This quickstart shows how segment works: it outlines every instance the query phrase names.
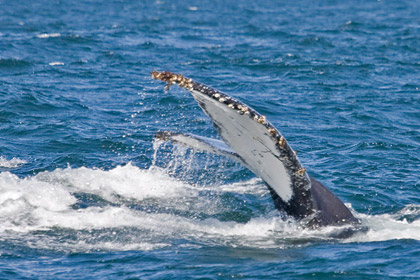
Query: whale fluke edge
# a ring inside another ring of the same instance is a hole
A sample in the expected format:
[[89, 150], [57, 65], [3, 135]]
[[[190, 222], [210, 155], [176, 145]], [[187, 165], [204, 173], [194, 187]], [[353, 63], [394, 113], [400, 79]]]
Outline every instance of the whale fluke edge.
[[240, 162], [265, 182], [271, 194], [276, 208], [280, 211], [293, 217], [304, 225], [313, 228], [321, 226], [342, 226], [349, 225], [355, 228], [362, 228], [360, 222], [343, 203], [340, 199], [319, 182], [310, 176], [300, 162], [296, 154], [281, 133], [263, 116], [249, 106], [226, 94], [181, 75], [166, 71], [162, 72], [153, 71], [151, 74], [154, 79], [161, 80], [167, 83], [167, 87], [176, 84], [188, 90], [201, 108], [211, 119], [223, 141], [194, 135], [171, 132], [157, 132], [156, 137], [163, 140], [173, 142], [214, 153], [219, 153], [234, 158]]

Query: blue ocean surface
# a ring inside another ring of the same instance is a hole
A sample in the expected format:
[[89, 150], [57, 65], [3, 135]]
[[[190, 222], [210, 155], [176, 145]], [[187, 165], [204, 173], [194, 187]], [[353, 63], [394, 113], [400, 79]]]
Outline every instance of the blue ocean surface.
[[[18, 1], [0, 0], [0, 279], [396, 279], [420, 279], [420, 2], [391, 0], [345, 1], [192, 1], [168, 0], [136, 1], [132, 0]], [[284, 219], [275, 208], [268, 190], [262, 181], [238, 163], [226, 158], [154, 140], [155, 132], [167, 130], [217, 138], [217, 131], [187, 91], [175, 86], [166, 92], [163, 84], [149, 77], [152, 70], [167, 70], [179, 73], [231, 95], [255, 108], [283, 133], [312, 177], [322, 182], [345, 203], [368, 230], [344, 239], [331, 237], [336, 228], [307, 229], [292, 219]]]

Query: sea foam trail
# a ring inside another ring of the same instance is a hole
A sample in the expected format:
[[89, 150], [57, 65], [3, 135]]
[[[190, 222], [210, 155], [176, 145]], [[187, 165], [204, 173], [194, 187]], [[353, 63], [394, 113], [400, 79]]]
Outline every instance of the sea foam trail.
[[0, 156], [0, 168], [15, 168], [27, 163], [27, 161], [17, 158], [13, 158], [9, 160], [2, 156]]
[[[129, 164], [107, 171], [96, 169], [80, 168], [74, 169], [70, 168], [60, 169], [50, 172], [43, 172], [33, 177], [20, 178], [9, 172], [0, 173], [0, 216], [2, 220], [0, 231], [12, 230], [19, 231], [27, 231], [50, 228], [55, 226], [75, 229], [129, 226], [136, 222], [136, 211], [126, 208], [122, 200], [140, 201], [153, 198], [163, 198], [167, 199], [194, 194], [194, 190], [190, 190], [189, 186], [165, 175], [161, 172], [142, 170]], [[107, 201], [101, 206], [92, 206], [84, 208], [75, 209], [74, 205], [78, 202], [77, 193], [94, 195], [100, 201]], [[112, 203], [120, 203], [111, 206]]]
[[372, 215], [358, 214], [358, 218], [362, 220], [365, 225], [369, 228], [369, 231], [365, 233], [356, 235], [353, 237], [347, 240], [347, 242], [358, 242], [381, 241], [396, 239], [409, 239], [420, 240], [420, 205], [408, 205], [396, 213], [377, 215]]
[[[243, 220], [228, 218], [231, 212], [253, 199], [269, 198], [269, 194], [261, 180], [255, 178], [247, 181], [213, 186], [187, 183], [169, 176], [165, 169], [155, 167], [148, 169], [141, 169], [129, 163], [110, 170], [83, 168], [69, 168], [43, 172], [36, 175], [20, 178], [10, 172], [0, 172], [0, 237], [4, 240], [13, 235], [13, 242], [26, 242], [37, 248], [45, 248], [74, 251], [99, 250], [146, 250], [178, 245], [182, 239], [183, 246], [216, 245], [240, 246], [262, 248], [275, 248], [291, 246], [310, 240], [329, 240], [332, 233], [340, 229], [327, 227], [316, 230], [305, 229], [292, 220], [283, 220], [276, 210], [265, 212], [252, 211], [252, 206], [246, 209], [248, 216]], [[364, 242], [406, 238], [420, 240], [420, 205], [409, 205], [397, 213], [378, 215], [355, 214], [370, 231], [360, 233], [342, 242]], [[241, 199], [224, 201], [226, 195], [238, 195]], [[270, 199], [262, 201], [266, 207], [272, 207]]]

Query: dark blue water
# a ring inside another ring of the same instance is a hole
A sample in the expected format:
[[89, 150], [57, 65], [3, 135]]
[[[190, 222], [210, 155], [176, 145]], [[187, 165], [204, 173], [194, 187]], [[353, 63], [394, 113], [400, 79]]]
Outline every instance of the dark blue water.
[[[420, 279], [420, 1], [294, 1], [166, 1], [0, 1], [0, 278], [5, 279], [320, 279]], [[221, 157], [154, 142], [153, 135], [160, 130], [182, 131], [215, 138], [217, 132], [187, 91], [174, 87], [166, 94], [162, 84], [151, 79], [149, 74], [153, 69], [178, 72], [236, 97], [265, 115], [286, 137], [311, 175], [321, 181], [343, 200], [369, 230], [344, 240], [331, 238], [334, 227], [308, 231], [292, 220], [283, 221], [275, 209], [264, 183], [238, 164]]]

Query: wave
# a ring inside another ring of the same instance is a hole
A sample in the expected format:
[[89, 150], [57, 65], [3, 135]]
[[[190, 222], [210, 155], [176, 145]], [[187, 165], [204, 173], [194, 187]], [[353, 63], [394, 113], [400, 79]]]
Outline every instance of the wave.
[[[272, 205], [271, 199], [262, 181], [256, 178], [238, 182], [210, 185], [187, 182], [169, 175], [168, 169], [153, 166], [147, 169], [141, 169], [129, 163], [110, 170], [90, 168], [68, 168], [42, 172], [36, 175], [20, 178], [8, 171], [0, 173], [0, 243], [7, 242], [16, 245], [25, 244], [36, 249], [64, 250], [73, 252], [99, 250], [150, 250], [169, 247], [184, 246], [220, 246], [266, 248], [284, 248], [319, 241], [327, 241], [332, 239], [332, 235], [343, 228], [327, 227], [316, 230], [305, 229], [298, 223], [292, 220], [283, 219]], [[420, 240], [420, 205], [409, 205], [395, 214], [370, 215], [353, 212], [369, 230], [355, 235], [340, 242], [363, 242], [382, 241], [394, 239], [411, 239]]]
[[7, 160], [4, 156], [0, 156], [0, 168], [15, 168], [27, 163], [27, 161], [17, 158], [13, 158], [9, 160]]
[[365, 233], [356, 235], [345, 241], [348, 242], [363, 242], [384, 241], [398, 239], [407, 239], [420, 240], [420, 205], [416, 205], [408, 205], [396, 213], [377, 215], [367, 215], [358, 213], [358, 218], [370, 229]]
[[41, 33], [43, 34], [38, 34], [37, 37], [41, 39], [52, 38], [56, 38], [61, 36], [61, 34], [59, 33]]

